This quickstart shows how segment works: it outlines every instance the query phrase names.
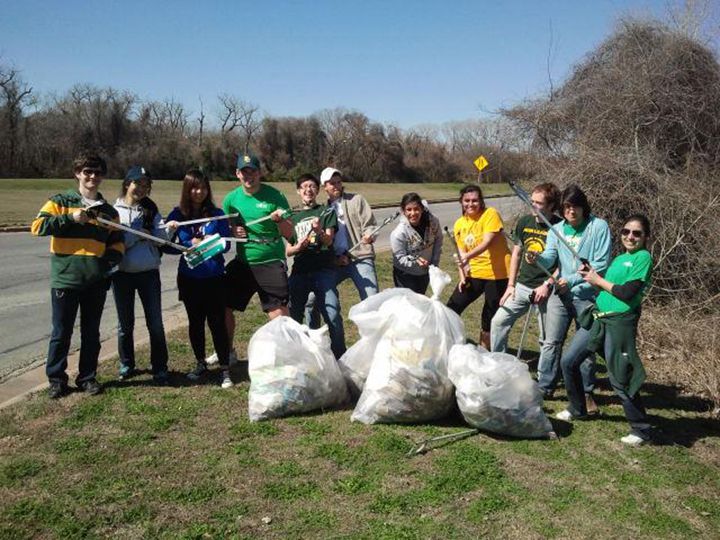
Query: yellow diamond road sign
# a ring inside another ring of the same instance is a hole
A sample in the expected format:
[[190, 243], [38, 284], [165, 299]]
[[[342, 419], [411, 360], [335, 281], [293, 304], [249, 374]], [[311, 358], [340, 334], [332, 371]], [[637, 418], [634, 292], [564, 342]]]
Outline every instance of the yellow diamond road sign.
[[487, 159], [482, 155], [479, 155], [473, 163], [479, 171], [481, 171], [486, 167], [487, 167], [488, 163]]

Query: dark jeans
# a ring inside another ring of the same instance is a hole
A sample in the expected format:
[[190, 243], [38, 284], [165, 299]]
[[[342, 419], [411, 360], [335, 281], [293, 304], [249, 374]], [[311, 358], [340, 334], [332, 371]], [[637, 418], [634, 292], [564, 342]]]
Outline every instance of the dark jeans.
[[77, 313], [80, 308], [80, 323], [81, 339], [79, 365], [79, 371], [76, 381], [78, 385], [96, 378], [100, 341], [99, 327], [107, 293], [107, 282], [104, 280], [85, 289], [51, 289], [52, 329], [46, 366], [46, 374], [50, 382], [67, 384], [67, 359]]
[[126, 272], [116, 272], [113, 277], [113, 292], [117, 310], [118, 320], [118, 349], [121, 365], [135, 369], [134, 337], [135, 315], [134, 311], [136, 290], [140, 297], [150, 338], [151, 358], [152, 369], [154, 374], [162, 373], [167, 371], [168, 353], [162, 317], [160, 272], [156, 269], [143, 272], [132, 273]]
[[395, 287], [403, 288], [407, 288], [419, 294], [425, 294], [429, 285], [429, 274], [419, 275], [407, 273], [393, 266], [393, 280]]
[[[564, 330], [562, 334], [566, 333], [571, 320], [576, 320], [576, 332], [568, 348], [561, 356], [560, 365], [567, 392], [568, 402], [568, 410], [575, 416], [583, 416], [587, 414], [585, 398], [585, 394], [590, 394], [594, 391], [596, 366], [595, 361], [595, 354], [587, 349], [591, 332], [579, 326], [578, 317], [592, 301], [586, 300], [573, 299], [572, 305], [568, 305], [567, 318], [564, 323]], [[549, 303], [548, 312], [549, 316], [552, 304]]]
[[223, 276], [220, 276], [198, 279], [178, 274], [177, 280], [180, 299], [184, 304], [188, 319], [188, 331], [192, 349], [197, 361], [203, 363], [206, 355], [205, 346], [205, 324], [206, 320], [211, 333], [215, 350], [218, 356], [219, 365], [225, 368], [229, 365], [229, 339], [225, 322], [225, 312], [226, 302]]

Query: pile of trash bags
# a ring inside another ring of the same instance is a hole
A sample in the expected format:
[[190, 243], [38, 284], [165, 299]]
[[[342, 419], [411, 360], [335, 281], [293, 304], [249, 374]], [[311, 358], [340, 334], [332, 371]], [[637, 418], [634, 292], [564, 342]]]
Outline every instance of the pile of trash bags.
[[525, 363], [510, 355], [490, 352], [466, 342], [463, 320], [439, 300], [443, 288], [450, 283], [450, 275], [431, 265], [430, 270], [431, 299], [404, 288], [387, 289], [350, 308], [349, 317], [358, 327], [360, 338], [337, 363], [332, 353], [326, 327], [314, 331], [287, 317], [278, 317], [260, 328], [251, 338], [248, 349], [250, 379], [249, 416], [254, 421], [340, 406], [348, 402], [351, 395], [358, 399], [350, 420], [367, 424], [382, 423], [417, 423], [445, 417], [457, 405], [465, 420], [472, 426], [482, 430], [518, 437], [553, 437], [553, 428], [542, 409], [542, 396]]
[[251, 381], [249, 393], [249, 419], [255, 421], [338, 406], [347, 402], [349, 395], [345, 381], [332, 352], [326, 326], [316, 330], [312, 330], [289, 317], [281, 316], [270, 321], [255, 332], [248, 345], [249, 374]]
[[466, 343], [463, 320], [439, 300], [442, 290], [450, 281], [449, 275], [435, 267], [430, 268], [430, 282], [434, 297], [429, 298], [404, 288], [389, 289], [371, 297], [350, 309], [349, 318], [357, 325], [361, 338], [339, 361], [353, 393], [361, 393], [351, 419], [365, 424], [425, 421], [443, 417], [454, 407], [453, 386], [447, 375], [448, 354], [453, 345]]

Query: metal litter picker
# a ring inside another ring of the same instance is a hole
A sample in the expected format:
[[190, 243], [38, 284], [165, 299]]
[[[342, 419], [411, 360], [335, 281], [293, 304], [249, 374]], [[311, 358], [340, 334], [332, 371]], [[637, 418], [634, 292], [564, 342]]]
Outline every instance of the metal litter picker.
[[[372, 238], [376, 237], [380, 230], [387, 225], [399, 217], [400, 213], [399, 211], [394, 214], [388, 217], [378, 226], [369, 234]], [[349, 253], [358, 248], [364, 242], [361, 240], [347, 250]]]

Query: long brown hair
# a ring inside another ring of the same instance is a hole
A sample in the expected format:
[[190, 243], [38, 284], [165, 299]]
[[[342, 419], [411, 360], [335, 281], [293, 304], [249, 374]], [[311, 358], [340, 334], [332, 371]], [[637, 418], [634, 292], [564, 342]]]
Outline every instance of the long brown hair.
[[479, 186], [467, 184], [460, 191], [459, 201], [462, 209], [462, 200], [464, 195], [468, 193], [477, 193], [479, 197], [480, 209], [482, 213], [486, 208], [482, 191]]
[[212, 191], [209, 180], [205, 174], [199, 169], [191, 169], [186, 172], [183, 181], [180, 202], [179, 206], [180, 210], [185, 217], [193, 217], [193, 211], [190, 193], [193, 188], [202, 184], [207, 188], [207, 196], [201, 205], [200, 214], [201, 217], [210, 217], [211, 213], [216, 207], [213, 201]]

